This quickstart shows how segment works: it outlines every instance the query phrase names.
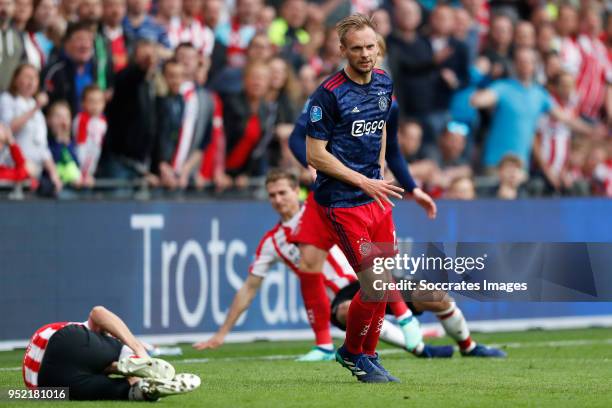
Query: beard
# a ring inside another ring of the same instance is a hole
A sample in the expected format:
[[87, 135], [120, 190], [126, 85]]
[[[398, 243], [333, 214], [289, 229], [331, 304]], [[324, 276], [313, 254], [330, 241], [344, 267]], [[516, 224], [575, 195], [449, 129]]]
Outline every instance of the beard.
[[353, 70], [361, 74], [366, 74], [371, 73], [375, 65], [375, 61], [370, 60], [368, 63], [367, 67], [363, 65], [361, 65], [360, 61], [353, 63], [349, 61], [349, 64]]

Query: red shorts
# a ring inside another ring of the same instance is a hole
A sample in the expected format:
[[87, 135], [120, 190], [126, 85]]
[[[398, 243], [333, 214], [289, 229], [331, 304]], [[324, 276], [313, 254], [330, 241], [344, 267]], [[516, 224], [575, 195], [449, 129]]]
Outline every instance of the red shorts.
[[359, 206], [337, 208], [325, 207], [318, 204], [311, 192], [305, 204], [305, 210], [295, 231], [290, 240], [297, 244], [309, 244], [324, 250], [328, 250], [335, 244], [341, 248], [353, 268], [357, 272], [367, 267], [370, 260], [376, 256], [393, 256], [396, 252], [396, 237], [391, 208], [388, 203], [384, 210], [375, 202]]

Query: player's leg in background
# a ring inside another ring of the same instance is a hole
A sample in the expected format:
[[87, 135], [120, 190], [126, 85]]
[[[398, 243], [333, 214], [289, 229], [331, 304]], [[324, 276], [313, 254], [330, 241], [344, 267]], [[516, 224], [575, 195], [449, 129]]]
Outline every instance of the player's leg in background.
[[333, 351], [333, 343], [330, 331], [330, 303], [327, 295], [324, 281], [323, 266], [328, 252], [308, 244], [300, 244], [300, 273], [298, 275], [301, 291], [309, 322], [315, 334], [316, 346]]
[[316, 344], [320, 349], [333, 351], [333, 344], [330, 331], [330, 304], [325, 287], [323, 271], [323, 266], [329, 250], [333, 245], [332, 238], [326, 231], [326, 227], [320, 215], [318, 207], [311, 193], [305, 204], [305, 208], [293, 235], [289, 236], [289, 241], [299, 246], [300, 254], [300, 263], [299, 267], [301, 272], [298, 276], [300, 283], [301, 292], [311, 327], [315, 334]]
[[506, 357], [506, 353], [498, 349], [493, 348], [478, 344], [473, 340], [465, 318], [461, 310], [456, 304], [454, 300], [445, 292], [433, 292], [431, 297], [426, 298], [422, 296], [417, 296], [412, 302], [416, 310], [423, 311], [429, 311], [435, 313], [447, 335], [456, 341], [463, 356], [489, 357]]
[[422, 350], [423, 338], [419, 322], [408, 307], [401, 294], [399, 291], [395, 290], [391, 297], [392, 300], [388, 302], [388, 306], [391, 310], [397, 321], [402, 331], [404, 339], [404, 345], [406, 349], [412, 352], [417, 352], [417, 356]]

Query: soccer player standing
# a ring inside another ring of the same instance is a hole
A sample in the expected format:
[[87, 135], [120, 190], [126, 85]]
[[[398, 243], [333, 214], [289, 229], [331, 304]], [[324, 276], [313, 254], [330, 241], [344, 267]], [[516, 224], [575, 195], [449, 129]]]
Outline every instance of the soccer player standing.
[[385, 294], [376, 292], [371, 284], [376, 279], [388, 279], [385, 275], [375, 276], [369, 266], [373, 256], [390, 255], [395, 243], [395, 232], [391, 212], [392, 203], [388, 196], [401, 198], [402, 189], [382, 179], [385, 153], [385, 124], [389, 113], [393, 88], [391, 80], [385, 72], [374, 68], [378, 51], [376, 33], [370, 19], [356, 13], [341, 20], [337, 26], [341, 44], [341, 50], [348, 63], [344, 69], [323, 82], [311, 98], [307, 128], [307, 161], [318, 171], [315, 186], [315, 204], [311, 211], [317, 211], [321, 225], [314, 235], [312, 226], [298, 230], [295, 235], [296, 242], [309, 243], [319, 248], [328, 248], [334, 243], [339, 245], [358, 274], [361, 288], [349, 308], [345, 343], [337, 352], [337, 360], [362, 382], [379, 382], [398, 381], [382, 367], [375, 351], [385, 313]]

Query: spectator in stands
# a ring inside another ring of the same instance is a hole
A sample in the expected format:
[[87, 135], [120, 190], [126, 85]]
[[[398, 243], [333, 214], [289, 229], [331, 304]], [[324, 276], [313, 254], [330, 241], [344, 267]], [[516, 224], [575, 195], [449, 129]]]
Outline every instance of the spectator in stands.
[[[223, 94], [239, 93], [243, 87], [244, 67], [238, 67], [226, 66], [219, 72], [216, 75], [209, 85], [210, 89]], [[252, 38], [247, 50], [247, 61], [250, 63], [260, 62], [267, 63], [273, 55], [273, 50], [267, 34], [263, 33], [258, 33]]]
[[129, 61], [129, 51], [131, 48], [127, 37], [124, 33], [122, 23], [126, 14], [126, 5], [125, 0], [102, 0], [102, 14], [100, 27], [100, 31], [104, 36], [109, 44], [114, 73], [117, 73], [127, 66]]
[[94, 33], [94, 60], [96, 64], [96, 75], [94, 82], [102, 90], [107, 92], [107, 98], [110, 99], [112, 86], [112, 82], [114, 78], [114, 72], [113, 68], [111, 44], [100, 30], [102, 11], [101, 0], [80, 0], [77, 10], [77, 14], [81, 23], [89, 24]]
[[610, 157], [609, 152], [610, 148], [606, 149], [605, 144], [600, 143], [596, 143], [591, 149], [587, 156], [583, 170], [584, 175], [590, 183], [591, 189], [590, 191], [591, 195], [612, 197], [612, 157]]
[[340, 70], [343, 60], [343, 58], [339, 48], [339, 37], [337, 31], [334, 27], [326, 29], [323, 45], [319, 54], [310, 60], [309, 64], [317, 71], [318, 75], [325, 77]]
[[383, 8], [380, 8], [373, 11], [372, 15], [372, 19], [377, 29], [377, 32], [385, 38], [392, 33], [392, 29], [391, 18], [387, 10]]
[[559, 41], [559, 52], [561, 59], [563, 69], [573, 75], [578, 75], [581, 64], [581, 55], [579, 47], [576, 40], [578, 29], [578, 14], [575, 8], [571, 4], [565, 3], [559, 7], [557, 20], [555, 25]]
[[282, 5], [280, 11], [280, 16], [273, 21], [269, 28], [268, 33], [271, 43], [279, 47], [281, 56], [289, 61], [292, 66], [296, 69], [303, 65], [302, 49], [310, 40], [310, 35], [304, 28], [308, 17], [307, 8], [307, 4], [305, 0], [285, 0]]
[[[231, 185], [231, 180], [224, 172], [225, 156], [222, 109], [219, 97], [202, 86], [206, 82], [210, 63], [209, 59], [200, 55], [190, 43], [184, 43], [175, 48], [175, 60], [183, 66], [184, 80], [181, 91], [187, 115], [182, 116], [183, 126], [187, 129], [192, 129], [191, 143], [187, 154], [174, 161], [175, 170], [178, 174], [178, 184], [180, 188], [186, 188], [191, 178], [195, 174], [196, 186], [202, 186], [209, 181], [213, 182], [219, 192]], [[195, 121], [189, 117], [195, 110]]]
[[204, 56], [210, 56], [213, 50], [215, 40], [213, 31], [209, 27], [205, 26], [198, 20], [199, 6], [199, 1], [195, 0], [183, 0], [181, 12], [179, 16], [175, 16], [170, 19], [167, 29], [170, 46], [173, 50], [181, 43], [190, 43]]
[[514, 29], [512, 20], [507, 15], [496, 15], [491, 22], [491, 27], [487, 43], [482, 55], [489, 59], [491, 63], [491, 70], [490, 74], [493, 79], [496, 79], [508, 77], [512, 71], [512, 43], [514, 35]]
[[216, 28], [216, 35], [219, 42], [225, 47], [228, 66], [239, 68], [244, 67], [247, 62], [247, 47], [256, 33], [256, 25], [258, 15], [263, 7], [261, 0], [236, 0], [235, 7], [235, 14], [231, 16], [229, 21], [219, 24]]
[[26, 26], [29, 19], [31, 18], [33, 10], [33, 0], [15, 0], [15, 9], [13, 17], [13, 25], [19, 32], [24, 33], [26, 30]]
[[459, 200], [472, 200], [476, 199], [476, 191], [473, 179], [467, 176], [460, 176], [455, 178], [450, 182], [449, 186], [444, 195], [444, 198], [448, 199]]
[[473, 63], [476, 59], [480, 50], [480, 28], [466, 9], [460, 7], [454, 8], [455, 29], [453, 33], [454, 38], [461, 41], [466, 45], [468, 52], [469, 62]]
[[269, 91], [270, 74], [268, 65], [260, 62], [256, 62], [246, 66], [244, 73], [244, 89], [240, 94], [222, 95], [224, 125], [227, 144], [226, 172], [234, 178], [234, 186], [238, 188], [246, 188], [249, 184], [250, 177], [263, 175], [266, 170], [265, 156], [266, 150], [273, 136], [273, 124], [270, 120], [270, 110], [265, 98]]
[[24, 49], [24, 45], [22, 37], [19, 31], [11, 24], [15, 10], [15, 0], [0, 0], [0, 45], [2, 45], [0, 52], [0, 92], [6, 91], [16, 68], [23, 62]]
[[[540, 119], [533, 149], [533, 155], [537, 173], [531, 178], [542, 178], [545, 184], [544, 193], [548, 194], [561, 191], [562, 186], [561, 182], [569, 154], [572, 134], [571, 129], [564, 123], [558, 121], [547, 114]], [[548, 89], [558, 108], [562, 110], [570, 117], [578, 117], [577, 100], [574, 89], [574, 77], [567, 72], [562, 72], [548, 82]]]
[[28, 175], [25, 158], [24, 158], [20, 148], [14, 139], [10, 128], [6, 125], [0, 122], [0, 181], [8, 181], [19, 182], [27, 179]]
[[607, 54], [607, 49], [600, 39], [602, 24], [599, 6], [594, 5], [581, 9], [581, 29], [577, 41], [581, 55], [581, 62], [579, 74], [577, 78], [577, 92], [579, 100], [579, 111], [582, 116], [594, 122], [604, 118], [603, 109], [607, 101], [608, 123], [612, 123], [612, 71], [612, 61]]
[[275, 57], [269, 62], [270, 78], [270, 85], [267, 97], [271, 111], [274, 112], [275, 117], [274, 121], [276, 138], [268, 149], [271, 150], [271, 165], [277, 167], [289, 167], [294, 163], [292, 159], [293, 154], [289, 148], [288, 140], [293, 128], [294, 123], [297, 118], [299, 110], [296, 104], [299, 90], [295, 81], [292, 69], [285, 60], [279, 57]]
[[469, 57], [467, 48], [464, 43], [452, 37], [455, 27], [453, 8], [447, 5], [438, 5], [433, 9], [430, 19], [430, 31], [428, 39], [434, 54], [450, 49], [450, 55], [433, 70], [436, 76], [433, 91], [435, 95], [432, 108], [425, 116], [428, 127], [433, 131], [436, 136], [442, 133], [446, 124], [450, 119], [449, 109], [451, 98], [454, 92], [467, 86], [469, 79]]
[[524, 184], [527, 179], [527, 174], [524, 169], [524, 165], [518, 156], [508, 154], [501, 159], [498, 168], [499, 184], [496, 190], [496, 197], [501, 199], [512, 200], [526, 197], [526, 193], [523, 187]]
[[422, 143], [423, 134], [421, 126], [417, 122], [404, 120], [400, 122], [398, 130], [398, 142], [402, 153], [409, 164], [411, 174], [420, 186], [431, 182], [436, 169], [434, 161], [426, 157]]
[[94, 176], [96, 172], [108, 126], [104, 113], [106, 104], [104, 94], [101, 88], [96, 85], [90, 85], [84, 89], [82, 99], [82, 111], [77, 114], [73, 122], [73, 134], [75, 139], [77, 159], [80, 165], [81, 174], [81, 178], [86, 186], [93, 186], [94, 182]]
[[535, 133], [539, 118], [546, 113], [550, 113], [553, 118], [567, 124], [572, 130], [586, 133], [594, 131], [592, 127], [580, 120], [569, 116], [563, 111], [554, 105], [549, 93], [533, 81], [535, 70], [535, 50], [524, 48], [515, 51], [515, 58], [516, 78], [505, 79], [494, 82], [489, 88], [475, 93], [470, 100], [476, 108], [495, 108], [484, 148], [483, 165], [490, 170], [500, 163], [501, 159], [508, 153], [516, 154], [524, 165], [528, 167]]
[[[62, 55], [59, 60], [52, 64], [46, 66], [43, 72], [43, 85], [45, 90], [49, 95], [51, 103], [60, 100], [64, 100], [68, 102], [71, 108], [71, 112], [79, 112], [83, 89], [90, 84], [100, 82], [110, 84], [112, 80], [111, 60], [107, 61], [108, 67], [105, 72], [101, 72], [94, 56], [94, 34], [87, 23], [75, 23], [68, 28], [65, 37]], [[104, 75], [103, 80], [98, 77]]]
[[74, 23], [78, 21], [77, 9], [79, 2], [78, 0], [61, 0], [58, 2], [59, 8], [59, 13], [66, 23]]
[[[168, 90], [166, 95], [158, 98], [156, 104], [156, 112], [158, 119], [156, 126], [157, 136], [157, 151], [153, 164], [155, 173], [159, 174], [161, 185], [166, 188], [173, 190], [178, 188], [181, 167], [174, 164], [176, 156], [183, 141], [183, 118], [185, 114], [185, 101], [181, 92], [181, 87], [184, 81], [184, 66], [172, 58], [164, 63], [162, 71]], [[189, 136], [193, 137], [193, 131]], [[191, 141], [185, 141], [190, 145]]]
[[153, 184], [158, 180], [150, 175], [151, 158], [155, 143], [156, 118], [153, 79], [158, 63], [155, 43], [149, 40], [142, 39], [137, 41], [134, 52], [133, 63], [117, 74], [114, 96], [107, 108], [107, 115], [109, 126], [103, 156], [103, 174], [107, 177], [123, 179], [133, 179], [141, 177], [148, 177]]
[[82, 177], [76, 152], [76, 146], [71, 136], [71, 114], [69, 106], [65, 101], [57, 101], [49, 107], [47, 115], [47, 123], [49, 131], [50, 140], [49, 145], [60, 179], [64, 185], [79, 188], [84, 185], [93, 186], [93, 178], [82, 179]]
[[446, 128], [438, 141], [439, 149], [432, 149], [429, 158], [435, 162], [437, 169], [434, 183], [444, 189], [448, 187], [451, 180], [460, 177], [472, 177], [472, 170], [465, 154], [466, 140], [469, 134], [469, 127], [463, 123], [451, 121], [447, 124]]
[[161, 26], [148, 14], [151, 4], [151, 0], [127, 0], [127, 14], [123, 22], [123, 30], [129, 41], [132, 42], [142, 38], [157, 43], [166, 48], [170, 48], [170, 44], [168, 38], [167, 31]]
[[[203, 21], [204, 25], [210, 28], [216, 33], [218, 28], [221, 21], [221, 15], [224, 10], [225, 5], [222, 0], [204, 0], [202, 3], [202, 13]], [[219, 40], [218, 36], [216, 40]]]
[[157, 6], [157, 13], [154, 20], [168, 32], [170, 27], [175, 20], [179, 20], [180, 25], [180, 18], [182, 6], [182, 0], [159, 0]]
[[514, 35], [514, 41], [513, 46], [516, 48], [521, 48], [525, 47], [530, 48], [534, 48], [536, 45], [536, 33], [534, 27], [530, 22], [526, 21], [521, 21], [516, 24]]
[[[395, 17], [396, 29], [387, 40], [388, 61], [392, 75], [395, 81], [395, 87], [402, 118], [415, 120], [420, 124], [424, 134], [423, 140], [424, 144], [434, 144], [435, 136], [434, 130], [430, 128], [427, 122], [427, 114], [432, 111], [435, 101], [435, 83], [439, 77], [439, 72], [436, 68], [449, 58], [452, 53], [451, 47], [446, 47], [434, 53], [431, 45], [428, 40], [419, 34], [417, 30], [421, 22], [421, 12], [418, 4], [412, 0], [400, 0], [395, 5]], [[414, 95], [419, 95], [418, 99]]]
[[312, 66], [308, 65], [303, 65], [300, 69], [298, 73], [298, 77], [300, 85], [300, 95], [297, 106], [301, 109], [305, 109], [307, 107], [305, 105], [308, 99], [318, 87], [319, 83], [316, 72]]
[[41, 109], [47, 105], [48, 97], [43, 93], [38, 93], [39, 87], [39, 74], [35, 67], [28, 64], [22, 64], [15, 71], [8, 90], [0, 96], [0, 121], [9, 125], [17, 143], [21, 149], [25, 158], [28, 172], [33, 178], [38, 179], [45, 169], [57, 193], [61, 190], [62, 184], [57, 173], [47, 142], [47, 129]]
[[58, 11], [56, 3], [52, 0], [35, 0], [33, 4], [33, 13], [31, 18], [26, 25], [27, 36], [26, 41], [27, 46], [26, 49], [28, 62], [35, 66], [37, 69], [42, 70], [45, 65], [54, 62], [57, 52], [54, 48], [56, 44], [56, 36], [62, 37], [65, 30], [65, 22], [57, 15]]

